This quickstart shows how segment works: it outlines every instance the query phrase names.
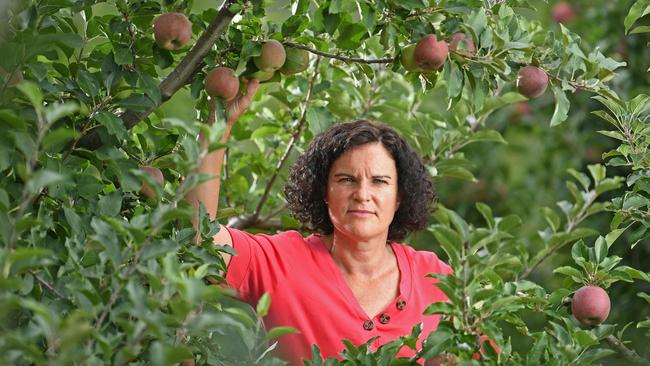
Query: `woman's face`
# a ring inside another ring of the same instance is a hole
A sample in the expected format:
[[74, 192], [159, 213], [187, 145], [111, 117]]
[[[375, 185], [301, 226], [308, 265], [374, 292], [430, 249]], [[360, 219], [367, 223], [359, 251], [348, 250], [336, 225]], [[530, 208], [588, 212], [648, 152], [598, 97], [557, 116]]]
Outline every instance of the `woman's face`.
[[398, 181], [395, 161], [380, 142], [366, 144], [352, 148], [343, 153], [333, 164], [328, 175], [327, 190], [326, 196], [330, 219], [334, 227], [334, 235], [341, 235], [352, 241], [366, 241], [374, 239], [386, 240], [390, 224], [399, 206]]

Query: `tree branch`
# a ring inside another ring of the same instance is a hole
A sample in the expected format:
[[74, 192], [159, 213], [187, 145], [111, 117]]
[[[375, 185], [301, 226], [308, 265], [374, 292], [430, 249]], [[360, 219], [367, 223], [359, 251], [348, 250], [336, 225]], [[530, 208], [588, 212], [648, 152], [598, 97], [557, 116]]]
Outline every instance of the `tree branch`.
[[[226, 0], [224, 4], [208, 27], [185, 57], [176, 67], [161, 83], [159, 88], [161, 97], [161, 104], [169, 99], [181, 88], [186, 84], [190, 82], [193, 76], [200, 68], [203, 60], [218, 38], [225, 30], [232, 20], [235, 14], [229, 12], [229, 7], [233, 2], [233, 0]], [[156, 105], [142, 112], [137, 112], [130, 110], [123, 112], [120, 116], [126, 128], [129, 129], [153, 112], [158, 106]], [[101, 141], [97, 132], [94, 130], [79, 141], [78, 146], [93, 150], [101, 146]]]
[[627, 360], [635, 364], [642, 365], [647, 365], [648, 361], [639, 356], [636, 352], [628, 348], [618, 339], [612, 335], [608, 335], [605, 339], [609, 346], [611, 348], [616, 351], [620, 354]]
[[[521, 280], [526, 279], [542, 262], [549, 258], [552, 254], [556, 252], [561, 248], [573, 241], [569, 240], [566, 240], [559, 243], [546, 252], [543, 256], [539, 258], [528, 268], [524, 272], [521, 277], [518, 278]], [[575, 227], [587, 217], [586, 212], [589, 207], [593, 204], [597, 196], [595, 195], [587, 201], [586, 201], [576, 217], [575, 220], [568, 220], [565, 232], [568, 233], [572, 232]]]
[[281, 170], [285, 164], [293, 148], [302, 134], [306, 120], [307, 110], [313, 94], [313, 88], [319, 73], [320, 55], [316, 60], [314, 68], [316, 69], [310, 80], [306, 98], [303, 107], [302, 113], [298, 125], [293, 132], [292, 137], [282, 157], [276, 166], [274, 173], [268, 181], [263, 194], [253, 215], [235, 218], [229, 225], [231, 227], [241, 229], [249, 227], [258, 223], [261, 212], [269, 196], [271, 189]]
[[41, 277], [35, 272], [34, 271], [30, 271], [30, 273], [39, 283], [45, 287], [59, 298], [61, 299], [65, 299], [65, 296], [59, 292], [56, 288]]
[[290, 47], [306, 50], [310, 52], [323, 57], [337, 59], [346, 62], [360, 63], [373, 64], [383, 64], [396, 62], [396, 57], [379, 59], [369, 59], [350, 57], [344, 56], [337, 54], [328, 53], [314, 49], [304, 45], [291, 42], [284, 42], [284, 45]]

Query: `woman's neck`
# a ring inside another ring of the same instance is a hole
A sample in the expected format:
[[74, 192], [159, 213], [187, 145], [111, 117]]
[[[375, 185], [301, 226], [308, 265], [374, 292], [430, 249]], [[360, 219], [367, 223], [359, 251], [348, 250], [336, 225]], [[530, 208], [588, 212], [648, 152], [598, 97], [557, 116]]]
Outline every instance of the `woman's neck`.
[[359, 241], [353, 240], [343, 235], [337, 235], [337, 232], [323, 237], [335, 262], [344, 273], [349, 276], [357, 277], [361, 276], [371, 278], [381, 275], [396, 261], [392, 250], [387, 243], [386, 238], [379, 238], [367, 241]]

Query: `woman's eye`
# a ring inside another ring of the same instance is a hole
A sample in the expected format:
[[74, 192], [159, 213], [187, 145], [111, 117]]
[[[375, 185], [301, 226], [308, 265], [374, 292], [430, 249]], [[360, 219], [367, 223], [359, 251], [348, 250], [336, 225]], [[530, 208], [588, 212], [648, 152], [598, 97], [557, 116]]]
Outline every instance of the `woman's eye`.
[[384, 180], [380, 179], [375, 179], [374, 182], [380, 184], [387, 184], [388, 182]]
[[353, 180], [353, 179], [349, 177], [347, 177], [339, 179], [339, 182], [352, 182]]

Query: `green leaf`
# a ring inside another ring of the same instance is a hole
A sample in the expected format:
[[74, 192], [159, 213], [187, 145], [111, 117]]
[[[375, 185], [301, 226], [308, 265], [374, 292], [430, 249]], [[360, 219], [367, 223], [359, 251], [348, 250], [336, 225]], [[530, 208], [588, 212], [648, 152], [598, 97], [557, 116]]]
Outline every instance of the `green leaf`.
[[27, 187], [30, 194], [34, 194], [44, 187], [64, 180], [66, 177], [58, 173], [50, 170], [42, 169], [33, 174], [30, 178], [27, 184]]
[[320, 133], [329, 127], [333, 124], [334, 119], [330, 112], [326, 108], [322, 107], [313, 107], [309, 106], [307, 110], [306, 119], [309, 128], [311, 132], [315, 135]]
[[118, 65], [129, 65], [133, 64], [133, 57], [132, 53], [130, 49], [125, 47], [120, 47], [115, 50], [114, 57], [115, 63]]
[[557, 273], [565, 275], [570, 277], [573, 281], [578, 283], [582, 283], [582, 279], [583, 277], [580, 271], [573, 267], [567, 266], [557, 267], [553, 272], [553, 273]]
[[107, 256], [114, 264], [115, 268], [119, 268], [121, 264], [122, 253], [121, 253], [116, 232], [111, 226], [104, 221], [94, 216], [91, 222], [91, 226], [95, 232], [95, 234], [91, 236], [99, 245], [103, 247]]
[[126, 139], [128, 136], [128, 132], [122, 120], [114, 114], [110, 112], [106, 111], [101, 111], [95, 115], [95, 119], [104, 126], [105, 126], [109, 134], [113, 135], [120, 139]]
[[113, 192], [108, 195], [104, 196], [100, 196], [98, 203], [99, 213], [102, 215], [109, 216], [111, 217], [116, 216], [120, 213], [122, 205], [122, 195], [119, 190]]
[[476, 182], [477, 180], [471, 171], [463, 167], [451, 167], [444, 170], [439, 170], [439, 177], [449, 177], [467, 181]]
[[469, 141], [487, 141], [496, 142], [500, 143], [507, 144], [507, 142], [498, 131], [494, 130], [487, 129], [483, 129], [478, 131], [470, 136]]
[[629, 32], [629, 34], [635, 34], [646, 33], [650, 32], [650, 26], [640, 26], [636, 27]]
[[608, 248], [612, 245], [621, 234], [631, 226], [631, 225], [626, 226], [628, 227], [613, 230], [609, 233], [607, 234], [605, 238]]
[[548, 207], [542, 207], [542, 212], [547, 222], [550, 226], [553, 232], [558, 232], [556, 231], [560, 228], [561, 220], [560, 222], [560, 217], [557, 215], [555, 211]]
[[144, 112], [155, 106], [149, 98], [144, 95], [140, 94], [132, 94], [118, 103], [119, 106], [136, 112]]
[[597, 338], [590, 332], [585, 330], [579, 330], [573, 333], [573, 340], [581, 347], [586, 347], [594, 345], [599, 343]]
[[476, 206], [477, 210], [479, 211], [491, 230], [493, 227], [494, 229], [495, 223], [491, 208], [487, 205], [483, 203], [477, 201]]
[[596, 257], [596, 263], [601, 263], [607, 256], [608, 250], [608, 246], [606, 241], [604, 237], [600, 236], [596, 239], [596, 240], [594, 249]]
[[274, 339], [282, 336], [287, 334], [298, 333], [300, 332], [296, 329], [296, 328], [288, 326], [278, 326], [280, 327], [275, 327], [273, 328], [266, 334], [265, 339], [267, 342]]
[[431, 304], [425, 309], [425, 310], [423, 314], [425, 315], [438, 314], [452, 314], [456, 311], [455, 310], [454, 306], [450, 303], [446, 302], [439, 302]]
[[577, 262], [582, 261], [586, 261], [589, 257], [588, 253], [588, 249], [582, 240], [579, 240], [572, 246], [571, 253], [573, 260]]
[[80, 137], [80, 133], [77, 131], [66, 127], [62, 127], [54, 130], [49, 131], [43, 140], [43, 149], [47, 151], [56, 151], [60, 149], [69, 141], [76, 138]]
[[63, 103], [56, 103], [49, 105], [45, 108], [45, 113], [46, 121], [51, 124], [66, 116], [70, 115], [78, 111], [79, 105], [75, 102], [67, 102]]
[[457, 66], [455, 62], [446, 62], [444, 67], [444, 71], [445, 79], [447, 82], [447, 96], [451, 99], [455, 98], [461, 93], [463, 89], [464, 79], [464, 75], [461, 69]]
[[575, 360], [577, 364], [591, 365], [597, 363], [595, 362], [601, 359], [613, 355], [617, 353], [616, 351], [611, 349], [597, 348], [587, 349], [579, 358]]
[[626, 33], [627, 33], [633, 24], [640, 18], [650, 13], [650, 6], [644, 1], [638, 1], [634, 4], [633, 4], [624, 20], [624, 24]]
[[636, 327], [639, 328], [650, 328], [650, 318], [643, 321], [637, 323]]
[[271, 298], [268, 292], [265, 292], [260, 298], [256, 306], [256, 310], [257, 314], [261, 317], [265, 317], [268, 313], [269, 308], [271, 303]]
[[643, 299], [649, 304], [650, 304], [650, 295], [646, 293], [640, 292], [636, 294], [638, 295], [637, 296]]
[[339, 36], [336, 42], [337, 46], [345, 50], [354, 50], [358, 49], [362, 41], [367, 34], [367, 30], [365, 26], [360, 23], [346, 23], [339, 28]]
[[588, 169], [595, 183], [595, 185], [597, 185], [605, 178], [606, 174], [606, 167], [600, 164], [590, 164], [592, 165], [588, 165]]
[[558, 86], [552, 86], [552, 90], [554, 95], [555, 101], [555, 109], [551, 121], [550, 125], [553, 126], [559, 125], [567, 119], [569, 110], [570, 104], [566, 96], [564, 91]]
[[41, 90], [38, 85], [32, 82], [28, 81], [23, 81], [25, 82], [20, 83], [17, 87], [29, 100], [33, 107], [38, 110], [42, 109], [43, 100], [43, 96]]

